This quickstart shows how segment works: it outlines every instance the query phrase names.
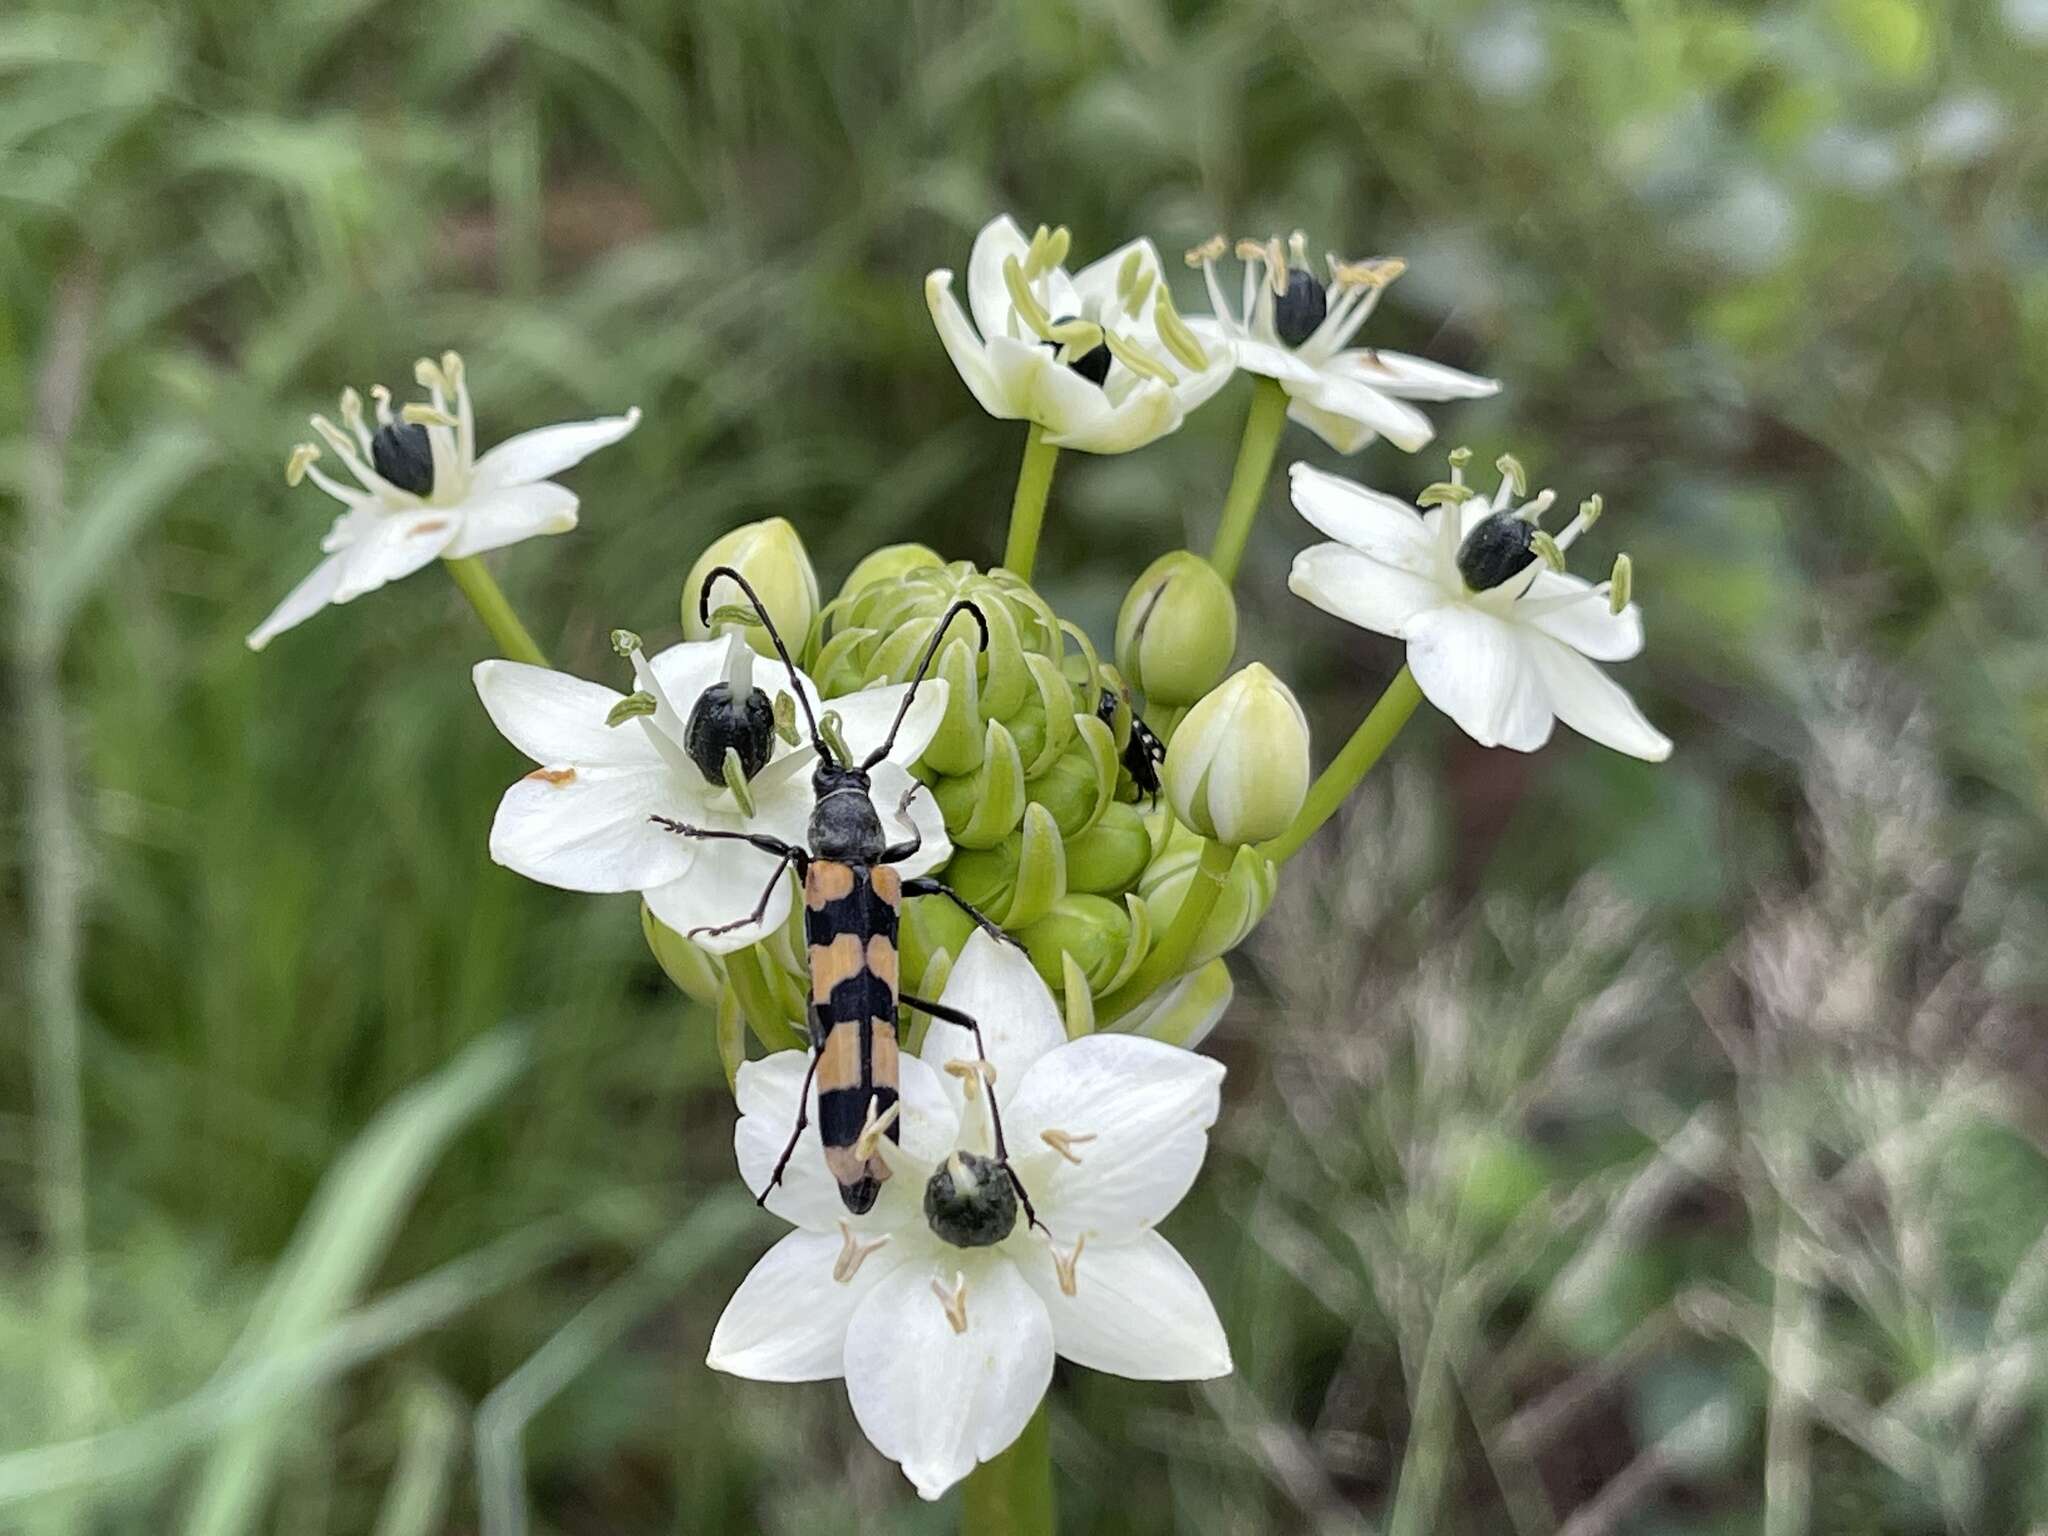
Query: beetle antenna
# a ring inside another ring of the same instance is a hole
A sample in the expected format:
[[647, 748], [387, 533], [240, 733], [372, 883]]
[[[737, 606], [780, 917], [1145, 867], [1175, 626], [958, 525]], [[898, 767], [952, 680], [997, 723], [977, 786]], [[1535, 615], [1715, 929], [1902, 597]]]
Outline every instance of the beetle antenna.
[[746, 578], [731, 566], [719, 566], [709, 572], [700, 591], [699, 609], [701, 622], [709, 629], [710, 624], [712, 588], [720, 578], [728, 579], [737, 585], [748, 599], [789, 674], [792, 690], [808, 724], [812, 747], [822, 761], [831, 762], [833, 755], [821, 734], [817, 720], [789, 651], [762, 603]]
[[989, 641], [989, 629], [985, 616], [972, 600], [960, 599], [948, 608], [934, 631], [883, 742], [872, 751], [860, 766], [863, 772], [870, 770], [887, 756], [914, 700], [917, 690], [933, 663], [938, 649], [944, 639], [953, 619], [963, 612], [973, 617], [980, 631], [980, 651], [986, 651]]

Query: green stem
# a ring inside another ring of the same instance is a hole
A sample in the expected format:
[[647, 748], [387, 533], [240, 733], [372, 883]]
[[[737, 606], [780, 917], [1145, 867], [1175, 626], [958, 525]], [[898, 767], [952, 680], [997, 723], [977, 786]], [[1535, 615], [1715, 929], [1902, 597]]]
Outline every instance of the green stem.
[[1410, 670], [1404, 665], [1338, 755], [1312, 785], [1300, 812], [1285, 832], [1259, 847], [1259, 851], [1277, 863], [1290, 858], [1328, 820], [1375, 764], [1416, 709], [1422, 694]]
[[1028, 582], [1032, 574], [1040, 534], [1059, 450], [1045, 441], [1042, 425], [1030, 425], [1014, 495], [1003, 566]]
[[502, 590], [478, 557], [446, 558], [443, 563], [457, 586], [469, 601], [507, 659], [542, 667], [549, 665], [546, 657], [521, 622]]
[[1190, 955], [1218, 901], [1238, 852], [1234, 846], [1206, 840], [1191, 884], [1167, 931], [1124, 985], [1098, 1001], [1095, 1011], [1099, 1028], [1131, 1012], [1161, 988], [1186, 972]]
[[1286, 419], [1288, 397], [1278, 382], [1260, 376], [1255, 382], [1255, 391], [1217, 533], [1208, 559], [1227, 583], [1233, 583], [1254, 521], [1265, 492], [1270, 471]]
[[1048, 1405], [1043, 1400], [1017, 1441], [998, 1456], [976, 1467], [963, 1482], [959, 1530], [972, 1536], [1051, 1536], [1055, 1529], [1048, 1426]]

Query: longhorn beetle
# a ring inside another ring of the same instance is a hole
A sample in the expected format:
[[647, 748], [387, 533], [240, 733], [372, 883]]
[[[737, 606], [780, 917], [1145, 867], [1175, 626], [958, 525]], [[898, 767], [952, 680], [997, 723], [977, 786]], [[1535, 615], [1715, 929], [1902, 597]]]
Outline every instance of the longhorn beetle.
[[[944, 895], [995, 938], [1013, 943], [992, 921], [943, 883], [927, 877], [904, 880], [892, 866], [914, 856], [922, 843], [913, 823], [909, 841], [889, 843], [870, 797], [872, 769], [887, 756], [954, 617], [972, 615], [986, 650], [989, 632], [985, 617], [971, 601], [958, 600], [946, 610], [922, 656], [884, 740], [860, 763], [840, 762], [818, 723], [786, 646], [747, 579], [728, 566], [709, 572], [700, 593], [700, 618], [709, 627], [712, 589], [721, 578], [733, 581], [746, 596], [786, 668], [818, 761], [813, 780], [816, 799], [804, 848], [767, 835], [699, 828], [656, 815], [650, 819], [681, 836], [746, 841], [779, 861], [754, 911], [743, 919], [691, 933], [724, 933], [762, 919], [787, 868], [793, 866], [804, 888], [804, 920], [812, 983], [809, 1029], [811, 1051], [794, 1130], [756, 1204], [763, 1204], [781, 1179], [808, 1121], [809, 1089], [817, 1080], [820, 1133], [826, 1161], [848, 1210], [858, 1215], [872, 1208], [891, 1169], [876, 1151], [863, 1157], [857, 1147], [872, 1127], [900, 1143], [897, 1015], [904, 1004], [972, 1032], [984, 1068], [988, 1058], [977, 1021], [956, 1009], [900, 992], [897, 944], [903, 898]], [[1009, 1161], [990, 1071], [982, 1074], [998, 1164], [1007, 1172], [1030, 1222], [1038, 1225], [1031, 1202]], [[905, 820], [911, 799], [922, 785], [914, 785], [897, 810]]]

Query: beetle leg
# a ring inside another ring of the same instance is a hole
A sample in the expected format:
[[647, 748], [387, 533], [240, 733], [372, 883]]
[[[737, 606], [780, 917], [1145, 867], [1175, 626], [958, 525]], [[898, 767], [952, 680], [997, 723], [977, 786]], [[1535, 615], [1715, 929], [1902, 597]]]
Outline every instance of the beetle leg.
[[1013, 944], [1018, 942], [987, 916], [944, 883], [931, 877], [919, 877], [903, 882], [902, 893], [906, 898], [938, 895], [951, 900], [985, 932], [997, 940]]
[[720, 936], [762, 921], [769, 905], [781, 884], [783, 876], [798, 850], [790, 849], [783, 854], [765, 887], [755, 909], [745, 917], [719, 925], [700, 925], [687, 931], [686, 937], [693, 938], [700, 936]]
[[764, 1207], [767, 1198], [781, 1181], [803, 1132], [808, 1126], [808, 1100], [820, 1053], [814, 1050], [811, 1054], [809, 1063], [800, 1093], [797, 1122], [789, 1140], [777, 1162], [768, 1183], [754, 1200], [757, 1207]]
[[697, 827], [662, 815], [650, 815], [650, 821], [677, 835], [704, 840], [724, 840], [745, 842], [770, 855], [791, 860], [796, 864], [800, 876], [806, 873], [809, 857], [805, 850], [768, 835]]

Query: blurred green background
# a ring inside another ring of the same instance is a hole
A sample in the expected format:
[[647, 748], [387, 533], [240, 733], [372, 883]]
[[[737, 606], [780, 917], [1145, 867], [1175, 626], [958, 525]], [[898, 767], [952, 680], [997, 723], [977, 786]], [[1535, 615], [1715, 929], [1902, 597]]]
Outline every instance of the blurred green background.
[[[1652, 643], [1621, 675], [1679, 747], [1655, 770], [1562, 736], [1534, 759], [1477, 751], [1425, 710], [1342, 829], [1289, 869], [1280, 906], [1235, 965], [1239, 1002], [1210, 1045], [1231, 1069], [1208, 1174], [1168, 1228], [1217, 1296], [1240, 1369], [1211, 1388], [1139, 1386], [1061, 1369], [1052, 1435], [1066, 1529], [1101, 1532], [2024, 1533], [2048, 1521], [2048, 1061], [2042, 1052], [2048, 661], [2040, 487], [2048, 480], [2048, 5], [2041, 0], [1445, 4], [663, 0], [189, 0], [157, 5], [26, 2], [0, 21], [0, 510], [9, 565], [0, 807], [0, 1528], [71, 1532], [947, 1531], [856, 1434], [840, 1388], [735, 1383], [700, 1364], [717, 1309], [779, 1224], [748, 1212], [730, 1166], [731, 1109], [706, 1023], [648, 959], [631, 902], [543, 890], [489, 864], [484, 835], [518, 759], [485, 720], [465, 675], [487, 638], [437, 571], [317, 618], [253, 658], [241, 638], [312, 562], [329, 506], [281, 475], [307, 414], [448, 346], [466, 354], [484, 437], [640, 405], [643, 427], [575, 472], [584, 526], [492, 561], [558, 665], [612, 679], [611, 626], [674, 639], [678, 582], [703, 543], [742, 519], [789, 516], [831, 589], [865, 549], [909, 537], [982, 562], [997, 555], [1022, 432], [980, 416], [933, 337], [918, 285], [996, 211], [1071, 226], [1082, 258], [1146, 232], [1170, 254], [1220, 229], [1409, 260], [1368, 338], [1504, 378], [1497, 400], [1439, 410], [1440, 442], [1412, 460], [1376, 444], [1347, 471], [1408, 495], [1442, 474], [1441, 448], [1512, 449], [1565, 501], [1605, 493], [1588, 563], [1632, 552]], [[1062, 463], [1039, 583], [1100, 639], [1143, 562], [1212, 528], [1248, 398], [1241, 379], [1174, 437], [1132, 457]], [[1298, 682], [1327, 754], [1393, 672], [1398, 653], [1289, 599], [1285, 562], [1310, 536], [1274, 490], [1246, 562], [1243, 651]], [[1333, 461], [1297, 428], [1282, 454]]]

